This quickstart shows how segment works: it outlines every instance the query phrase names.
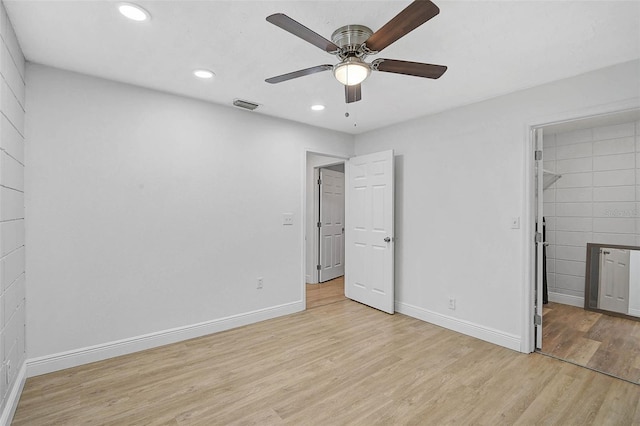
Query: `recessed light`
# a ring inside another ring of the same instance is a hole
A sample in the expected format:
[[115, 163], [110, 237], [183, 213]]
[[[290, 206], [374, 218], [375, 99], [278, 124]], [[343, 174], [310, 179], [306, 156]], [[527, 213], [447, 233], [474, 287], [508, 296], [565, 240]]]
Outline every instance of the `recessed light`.
[[321, 111], [325, 109], [325, 106], [320, 104], [316, 104], [311, 106], [311, 109], [315, 111]]
[[209, 79], [213, 78], [215, 74], [212, 71], [203, 69], [197, 69], [199, 70], [194, 70], [193, 73], [196, 77], [203, 79]]
[[118, 9], [121, 14], [129, 19], [139, 22], [145, 21], [150, 19], [150, 14], [144, 9], [137, 5], [130, 3], [119, 3]]

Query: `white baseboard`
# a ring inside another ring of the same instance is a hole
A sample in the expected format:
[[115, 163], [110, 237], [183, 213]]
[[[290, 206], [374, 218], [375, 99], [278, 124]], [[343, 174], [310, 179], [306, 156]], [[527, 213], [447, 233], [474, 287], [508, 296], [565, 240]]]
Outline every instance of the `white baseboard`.
[[0, 425], [7, 426], [11, 424], [17, 408], [22, 391], [24, 387], [27, 376], [27, 371], [26, 362], [22, 364], [22, 365], [19, 371], [14, 384], [7, 398], [5, 406], [0, 418]]
[[148, 334], [106, 343], [59, 353], [26, 360], [27, 376], [31, 377], [85, 364], [153, 348], [230, 329], [305, 310], [304, 300], [250, 312], [204, 322]]
[[559, 303], [584, 308], [584, 297], [575, 296], [558, 293], [550, 292], [548, 294], [548, 298], [550, 302]]
[[521, 337], [507, 333], [486, 327], [467, 321], [444, 315], [418, 307], [404, 303], [395, 301], [395, 311], [457, 332], [517, 351], [521, 351]]

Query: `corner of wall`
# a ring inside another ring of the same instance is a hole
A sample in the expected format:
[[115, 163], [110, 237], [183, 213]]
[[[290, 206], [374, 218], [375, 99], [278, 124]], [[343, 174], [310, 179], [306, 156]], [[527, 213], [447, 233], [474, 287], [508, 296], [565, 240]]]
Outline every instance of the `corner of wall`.
[[2, 362], [0, 366], [0, 424], [9, 424], [15, 412], [26, 377], [25, 330], [26, 281], [25, 268], [24, 161], [25, 82], [25, 60], [3, 3], [0, 3], [0, 272], [0, 304], [3, 308], [0, 315], [0, 355]]
[[0, 416], [0, 426], [5, 426], [10, 425], [15, 413], [27, 378], [26, 371], [26, 361], [24, 361], [20, 369], [10, 392], [5, 400], [5, 404]]

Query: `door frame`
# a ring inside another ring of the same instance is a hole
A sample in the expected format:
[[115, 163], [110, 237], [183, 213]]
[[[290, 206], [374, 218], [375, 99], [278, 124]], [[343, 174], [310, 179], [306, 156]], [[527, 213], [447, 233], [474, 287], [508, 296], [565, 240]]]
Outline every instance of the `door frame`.
[[[317, 181], [321, 178], [322, 169], [326, 169], [327, 171], [331, 171], [329, 168], [336, 165], [343, 165], [343, 174], [342, 213], [343, 226], [342, 233], [342, 260], [343, 276], [344, 274], [344, 269], [345, 247], [344, 240], [345, 230], [344, 226], [346, 193], [344, 185], [346, 162], [337, 162], [339, 163], [318, 166], [314, 166], [314, 180]], [[322, 222], [322, 191], [319, 184], [314, 184], [314, 202], [315, 222], [317, 223]], [[322, 231], [324, 228], [324, 224], [323, 227], [318, 227], [315, 236], [316, 240], [313, 246], [315, 252], [314, 256], [317, 260], [318, 264], [322, 265]], [[317, 270], [316, 279], [319, 284], [321, 281], [322, 270]]]
[[522, 299], [522, 305], [521, 352], [530, 353], [535, 351], [535, 326], [534, 322], [536, 281], [535, 276], [536, 270], [535, 255], [536, 251], [535, 242], [535, 211], [536, 207], [535, 198], [535, 153], [536, 147], [533, 129], [579, 120], [593, 118], [604, 115], [620, 113], [640, 109], [640, 99], [632, 98], [627, 100], [565, 112], [552, 114], [533, 118], [524, 123], [523, 130], [524, 173], [525, 173], [523, 193], [524, 220], [523, 233], [523, 279], [524, 285]]
[[[314, 195], [317, 191], [317, 186], [313, 184], [314, 190], [314, 194], [308, 194], [308, 176], [309, 172], [308, 159], [309, 154], [335, 159], [335, 161], [320, 165], [312, 166], [314, 176], [320, 167], [324, 167], [344, 163], [346, 163], [352, 155], [347, 154], [343, 151], [320, 150], [309, 148], [304, 148], [302, 154], [303, 162], [302, 173], [302, 198], [301, 203], [302, 219], [300, 224], [302, 231], [301, 252], [303, 252], [301, 270], [301, 297], [304, 308], [306, 311], [306, 296], [307, 264], [309, 257], [317, 259], [318, 255], [318, 232], [313, 232], [308, 236], [307, 227], [308, 218], [312, 215], [312, 220], [318, 221], [318, 213], [315, 208], [310, 211], [307, 208], [307, 196]], [[307, 239], [313, 238], [312, 253], [307, 253]], [[319, 276], [316, 273], [316, 282]], [[317, 203], [316, 199], [313, 203]]]

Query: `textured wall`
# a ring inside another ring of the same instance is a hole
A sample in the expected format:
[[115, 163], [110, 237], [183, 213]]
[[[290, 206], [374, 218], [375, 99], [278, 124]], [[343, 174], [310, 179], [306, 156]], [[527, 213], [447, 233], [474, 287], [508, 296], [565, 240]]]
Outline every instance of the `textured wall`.
[[25, 83], [25, 61], [4, 7], [0, 4], [0, 106], [0, 325], [0, 354], [2, 361], [0, 376], [0, 395], [4, 412], [10, 394], [19, 383], [19, 372], [25, 361], [25, 261], [24, 186]]
[[550, 244], [547, 250], [547, 273], [549, 292], [584, 298], [586, 246], [588, 242], [627, 245], [640, 245], [640, 234], [638, 206], [640, 190], [640, 176], [637, 159], [640, 154], [640, 123], [629, 122], [615, 125], [589, 128], [554, 134], [544, 134], [544, 169], [563, 175], [544, 192], [544, 213], [547, 224], [547, 240]]

